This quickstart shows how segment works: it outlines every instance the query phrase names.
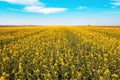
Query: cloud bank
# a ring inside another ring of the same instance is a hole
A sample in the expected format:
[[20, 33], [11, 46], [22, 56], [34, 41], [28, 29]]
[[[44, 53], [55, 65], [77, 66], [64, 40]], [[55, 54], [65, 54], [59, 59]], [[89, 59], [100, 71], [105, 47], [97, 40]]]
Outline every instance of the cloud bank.
[[13, 4], [17, 4], [26, 5], [31, 5], [41, 3], [37, 0], [0, 0], [6, 2]]
[[8, 2], [6, 3], [16, 4], [25, 5], [25, 7], [23, 9], [24, 11], [29, 12], [39, 13], [48, 14], [55, 13], [62, 12], [68, 9], [66, 8], [61, 8], [57, 7], [53, 8], [55, 7], [50, 7], [46, 8], [43, 3], [38, 0], [0, 0], [1, 1]]
[[36, 12], [40, 13], [47, 14], [53, 13], [62, 12], [68, 9], [64, 8], [54, 8], [50, 7], [52, 8], [47, 8], [40, 6], [28, 6], [24, 8], [25, 11], [30, 12]]

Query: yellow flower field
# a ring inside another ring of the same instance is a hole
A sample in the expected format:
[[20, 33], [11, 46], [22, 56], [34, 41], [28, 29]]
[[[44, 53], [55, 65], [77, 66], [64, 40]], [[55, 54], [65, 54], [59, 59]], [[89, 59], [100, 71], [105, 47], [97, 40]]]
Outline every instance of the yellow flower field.
[[58, 26], [50, 27], [26, 27], [22, 26], [24, 27], [0, 27], [0, 80], [120, 80], [120, 28], [118, 27], [65, 27], [56, 27]]

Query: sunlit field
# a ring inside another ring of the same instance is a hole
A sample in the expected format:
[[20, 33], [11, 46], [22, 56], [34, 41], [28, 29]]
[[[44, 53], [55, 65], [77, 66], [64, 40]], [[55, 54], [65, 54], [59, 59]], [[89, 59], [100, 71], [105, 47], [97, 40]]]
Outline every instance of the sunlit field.
[[89, 27], [91, 26], [85, 27], [55, 27], [37, 27], [32, 26], [34, 27], [0, 27], [0, 80], [120, 80], [120, 28], [118, 27]]

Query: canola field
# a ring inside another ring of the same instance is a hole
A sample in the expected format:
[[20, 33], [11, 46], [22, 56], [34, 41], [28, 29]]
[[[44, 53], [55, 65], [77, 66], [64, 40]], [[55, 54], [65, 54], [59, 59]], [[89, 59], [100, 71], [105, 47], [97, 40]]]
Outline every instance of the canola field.
[[120, 80], [120, 28], [118, 27], [36, 27], [32, 26], [34, 27], [0, 27], [0, 80]]

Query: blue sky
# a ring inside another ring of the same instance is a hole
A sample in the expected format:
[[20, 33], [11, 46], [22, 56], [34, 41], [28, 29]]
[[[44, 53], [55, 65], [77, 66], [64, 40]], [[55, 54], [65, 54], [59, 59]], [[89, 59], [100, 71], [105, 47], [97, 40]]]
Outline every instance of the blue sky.
[[120, 0], [0, 0], [0, 24], [3, 25], [120, 25]]

